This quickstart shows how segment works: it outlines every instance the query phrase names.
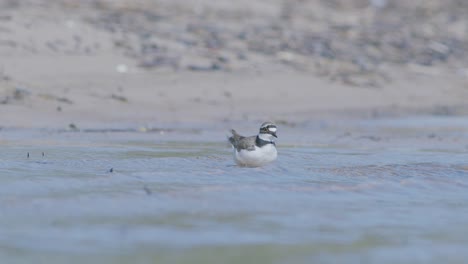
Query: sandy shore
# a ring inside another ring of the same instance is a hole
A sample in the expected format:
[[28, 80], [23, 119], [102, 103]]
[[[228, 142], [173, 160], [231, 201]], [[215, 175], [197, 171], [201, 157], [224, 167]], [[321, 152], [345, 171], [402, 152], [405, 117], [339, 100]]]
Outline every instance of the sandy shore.
[[[307, 56], [296, 49], [261, 51], [251, 41], [244, 43], [242, 37], [230, 40], [226, 29], [218, 34], [215, 27], [206, 41], [207, 28], [202, 22], [226, 16], [226, 28], [236, 29], [235, 25], [242, 24], [247, 29], [250, 23], [254, 29], [274, 17], [284, 17], [285, 8], [281, 1], [261, 2], [248, 8], [239, 3], [233, 6], [221, 2], [210, 9], [187, 2], [156, 1], [154, 14], [150, 9], [142, 13], [145, 1], [140, 1], [140, 10], [124, 1], [85, 1], [79, 5], [71, 1], [25, 1], [20, 4], [9, 1], [0, 1], [0, 126], [30, 128], [66, 128], [72, 123], [80, 127], [111, 126], [122, 124], [147, 125], [178, 122], [222, 122], [271, 119], [292, 122], [330, 118], [373, 118], [410, 115], [463, 115], [468, 113], [468, 84], [461, 62], [456, 60], [456, 52], [445, 61], [431, 64], [409, 61], [398, 63], [386, 61], [384, 50], [379, 63], [366, 70], [354, 70], [364, 65], [354, 64], [344, 56], [340, 57], [339, 47], [335, 49], [336, 57], [329, 59], [315, 55]], [[259, 45], [266, 48], [274, 39]], [[202, 42], [193, 36], [201, 36]], [[353, 8], [348, 13], [357, 12]], [[169, 15], [160, 14], [171, 11]]]

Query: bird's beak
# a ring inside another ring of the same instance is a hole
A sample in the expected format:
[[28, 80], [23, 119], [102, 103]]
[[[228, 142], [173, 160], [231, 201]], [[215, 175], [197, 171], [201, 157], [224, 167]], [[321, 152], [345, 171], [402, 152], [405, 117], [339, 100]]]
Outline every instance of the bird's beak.
[[277, 138], [277, 136], [276, 132], [273, 132], [272, 135], [273, 136], [276, 138]]

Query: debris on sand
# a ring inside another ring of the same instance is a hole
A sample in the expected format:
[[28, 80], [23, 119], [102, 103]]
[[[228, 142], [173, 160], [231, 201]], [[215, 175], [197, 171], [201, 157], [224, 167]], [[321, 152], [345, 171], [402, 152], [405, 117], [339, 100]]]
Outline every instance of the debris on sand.
[[127, 103], [128, 101], [129, 100], [125, 97], [120, 95], [112, 94], [110, 98], [120, 102]]
[[[468, 40], [466, 33], [468, 2], [433, 0], [424, 5], [401, 0], [390, 1], [384, 0], [338, 0], [334, 1], [289, 1], [265, 2], [269, 9], [277, 12], [261, 12], [255, 8], [237, 10], [234, 5], [226, 7], [206, 5], [201, 8], [177, 8], [177, 5], [145, 2], [143, 6], [129, 3], [124, 6], [108, 4], [88, 21], [95, 26], [120, 36], [122, 31], [127, 34], [127, 38], [119, 38], [117, 47], [139, 62], [139, 66], [145, 68], [167, 68], [175, 70], [204, 71], [226, 71], [250, 68], [260, 65], [281, 64], [298, 70], [313, 72], [320, 76], [354, 86], [377, 87], [391, 80], [385, 69], [385, 65], [417, 65], [448, 69], [468, 69]], [[186, 64], [187, 57], [194, 62]]]
[[6, 89], [6, 93], [5, 94], [3, 97], [4, 98], [0, 97], [0, 104], [9, 104], [11, 103], [24, 101], [25, 99], [31, 95], [31, 93], [28, 89], [22, 88], [16, 88], [14, 89]]

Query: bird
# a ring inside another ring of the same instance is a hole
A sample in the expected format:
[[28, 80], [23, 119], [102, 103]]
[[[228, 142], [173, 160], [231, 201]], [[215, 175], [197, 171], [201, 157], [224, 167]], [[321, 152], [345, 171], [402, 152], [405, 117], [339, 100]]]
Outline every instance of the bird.
[[234, 160], [238, 166], [245, 167], [260, 167], [272, 162], [277, 159], [277, 150], [274, 138], [277, 138], [277, 126], [272, 122], [265, 122], [261, 124], [258, 135], [246, 137], [240, 135], [233, 129], [231, 129], [232, 136], [228, 138], [233, 148], [233, 152]]

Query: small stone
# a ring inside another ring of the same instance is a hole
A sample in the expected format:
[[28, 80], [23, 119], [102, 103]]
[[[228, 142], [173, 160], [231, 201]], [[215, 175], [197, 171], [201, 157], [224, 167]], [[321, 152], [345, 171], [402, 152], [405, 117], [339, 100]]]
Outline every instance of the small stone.
[[79, 129], [74, 123], [70, 123], [69, 125], [69, 129], [72, 131], [79, 131]]
[[124, 64], [120, 64], [116, 66], [116, 71], [119, 73], [127, 73], [128, 71], [128, 66]]
[[127, 103], [128, 101], [128, 99], [126, 97], [113, 94], [111, 96], [112, 99], [122, 102]]
[[147, 186], [145, 185], [143, 188], [143, 189], [147, 195], [151, 195], [152, 193], [151, 189]]

